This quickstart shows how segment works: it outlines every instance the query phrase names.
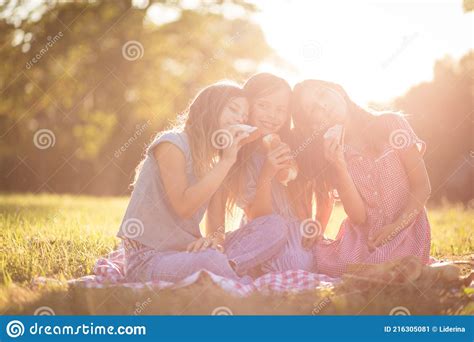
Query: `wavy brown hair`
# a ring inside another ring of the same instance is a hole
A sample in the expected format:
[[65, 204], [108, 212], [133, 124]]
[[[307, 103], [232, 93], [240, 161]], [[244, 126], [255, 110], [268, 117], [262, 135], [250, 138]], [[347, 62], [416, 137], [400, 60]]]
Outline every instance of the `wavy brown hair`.
[[[252, 161], [251, 157], [255, 150], [261, 148], [261, 139], [243, 146], [239, 152], [237, 161], [232, 168], [227, 181], [228, 189], [228, 199], [227, 206], [229, 210], [233, 209], [237, 200], [245, 190], [246, 171]], [[270, 73], [260, 73], [252, 76], [245, 82], [243, 89], [249, 102], [250, 113], [253, 106], [258, 99], [272, 94], [283, 89], [287, 91], [291, 96], [291, 88], [286, 80]], [[288, 118], [277, 133], [283, 142], [288, 143], [291, 138], [290, 132], [291, 122], [291, 116], [289, 111]]]
[[[334, 188], [332, 184], [331, 174], [327, 162], [324, 157], [323, 148], [323, 135], [328, 127], [322, 123], [318, 131], [312, 131], [311, 120], [302, 109], [301, 102], [301, 98], [303, 91], [308, 87], [326, 87], [336, 92], [343, 98], [347, 105], [347, 114], [351, 120], [351, 124], [360, 135], [361, 140], [368, 152], [375, 154], [382, 152], [381, 149], [386, 141], [388, 141], [389, 131], [381, 118], [387, 115], [400, 115], [400, 113], [387, 113], [377, 112], [362, 108], [350, 99], [343, 87], [335, 83], [319, 80], [305, 80], [295, 85], [293, 89], [292, 106], [292, 118], [294, 125], [294, 135], [298, 145], [306, 144], [305, 148], [298, 154], [297, 159], [299, 165], [301, 169], [301, 175], [306, 181], [313, 182], [317, 194], [323, 198], [327, 198], [330, 191]], [[370, 134], [361, 134], [364, 132], [370, 132]]]
[[[168, 132], [186, 132], [188, 137], [193, 164], [193, 168], [197, 177], [200, 178], [214, 166], [218, 159], [220, 152], [212, 143], [212, 136], [219, 128], [219, 118], [225, 106], [233, 99], [237, 97], [246, 97], [242, 88], [235, 84], [230, 82], [220, 82], [211, 85], [201, 90], [191, 102], [187, 110], [179, 115], [170, 128], [157, 134], [153, 140]], [[135, 183], [144, 161], [143, 159], [136, 168], [135, 179], [132, 185]]]
[[218, 159], [220, 152], [212, 143], [212, 136], [219, 128], [219, 119], [225, 106], [233, 99], [237, 97], [245, 97], [245, 93], [239, 86], [227, 83], [219, 83], [207, 87], [200, 92], [193, 101], [185, 114], [185, 118], [184, 130], [188, 136], [195, 173], [198, 177], [202, 177], [206, 173], [214, 166]]

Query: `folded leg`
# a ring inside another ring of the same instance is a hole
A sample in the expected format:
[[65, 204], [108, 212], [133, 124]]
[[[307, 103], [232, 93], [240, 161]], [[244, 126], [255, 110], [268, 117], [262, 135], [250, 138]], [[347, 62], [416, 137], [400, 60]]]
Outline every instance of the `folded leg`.
[[261, 265], [278, 253], [286, 243], [287, 237], [287, 226], [285, 221], [278, 215], [268, 215], [254, 219], [246, 225], [228, 234], [224, 244], [225, 251], [234, 268], [238, 275], [242, 276], [247, 274], [253, 269]]

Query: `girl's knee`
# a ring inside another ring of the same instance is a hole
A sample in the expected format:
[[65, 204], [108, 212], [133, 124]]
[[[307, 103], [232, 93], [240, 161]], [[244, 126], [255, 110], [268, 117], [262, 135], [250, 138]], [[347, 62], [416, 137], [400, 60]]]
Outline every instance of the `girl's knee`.
[[219, 251], [212, 249], [208, 249], [202, 252], [201, 251], [200, 259], [201, 260], [197, 262], [202, 266], [202, 268], [212, 272], [218, 275], [226, 276], [231, 278], [236, 277], [234, 270], [230, 261], [227, 255]]
[[267, 238], [273, 238], [276, 242], [286, 241], [288, 234], [288, 227], [287, 222], [279, 215], [274, 214], [265, 216], [255, 219], [257, 220], [261, 219], [259, 223], [262, 227], [258, 228], [265, 230]]
[[195, 257], [195, 262], [202, 265], [206, 266], [213, 265], [219, 265], [226, 264], [228, 261], [227, 256], [223, 253], [214, 249], [210, 248], [203, 251], [197, 253]]

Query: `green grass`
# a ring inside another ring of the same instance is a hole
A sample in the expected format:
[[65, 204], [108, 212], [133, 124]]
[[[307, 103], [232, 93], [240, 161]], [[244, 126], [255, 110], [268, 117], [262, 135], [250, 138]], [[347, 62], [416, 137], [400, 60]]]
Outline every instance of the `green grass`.
[[2, 252], [0, 272], [3, 284], [11, 279], [16, 282], [30, 281], [34, 276], [44, 276], [67, 279], [84, 275], [90, 273], [95, 259], [111, 250], [118, 243], [115, 235], [126, 206], [126, 200], [122, 198], [102, 198], [42, 195], [5, 195], [0, 197], [0, 215], [1, 237], [0, 248]]
[[[310, 302], [306, 294], [286, 296], [284, 301], [278, 296], [268, 296], [256, 295], [244, 301], [227, 295], [205, 278], [198, 284], [186, 289], [156, 293], [138, 294], [120, 288], [112, 293], [108, 290], [87, 290], [69, 289], [63, 285], [47, 285], [40, 287], [31, 284], [34, 278], [40, 276], [53, 278], [61, 281], [90, 274], [94, 263], [97, 258], [106, 254], [117, 246], [118, 240], [115, 236], [128, 201], [124, 198], [43, 195], [0, 195], [0, 312], [32, 314], [33, 308], [50, 303], [58, 314], [116, 313], [133, 314], [137, 304], [144, 302], [149, 298], [156, 298], [144, 313], [179, 314], [205, 314], [212, 311], [213, 306], [238, 306], [237, 313], [248, 314], [254, 313], [279, 314], [311, 314], [312, 306], [317, 305], [321, 293], [312, 293]], [[474, 216], [473, 210], [465, 209], [460, 205], [446, 205], [428, 210], [432, 229], [432, 255], [441, 258], [462, 258], [474, 253], [474, 243], [472, 235]], [[333, 301], [329, 312], [343, 306], [343, 312], [359, 313], [361, 306], [352, 307], [343, 296]], [[341, 207], [337, 207], [330, 224], [328, 235], [335, 236], [339, 223], [344, 217]], [[371, 305], [363, 313], [384, 313], [384, 309]], [[392, 305], [388, 302], [373, 304]], [[345, 304], [338, 303], [341, 299]]]

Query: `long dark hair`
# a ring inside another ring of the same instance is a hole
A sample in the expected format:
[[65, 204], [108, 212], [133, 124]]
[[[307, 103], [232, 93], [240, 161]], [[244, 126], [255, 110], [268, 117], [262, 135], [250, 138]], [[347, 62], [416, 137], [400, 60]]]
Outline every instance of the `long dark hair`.
[[[246, 171], [252, 161], [251, 158], [254, 151], [260, 147], [261, 140], [259, 139], [242, 147], [240, 151], [236, 162], [230, 172], [228, 178], [228, 209], [232, 210], [235, 206], [236, 201], [245, 190]], [[249, 102], [250, 109], [258, 99], [274, 93], [282, 89], [286, 90], [291, 96], [291, 88], [286, 80], [270, 73], [260, 73], [252, 76], [245, 82], [243, 89]], [[290, 138], [291, 116], [289, 111], [288, 117], [278, 133], [282, 141], [288, 143]]]
[[295, 85], [293, 89], [292, 106], [292, 118], [294, 125], [294, 134], [299, 144], [305, 146], [297, 156], [297, 160], [301, 170], [301, 176], [308, 181], [313, 181], [317, 192], [323, 197], [327, 197], [329, 192], [333, 189], [331, 173], [327, 162], [324, 157], [323, 150], [323, 135], [328, 127], [321, 126], [318, 131], [314, 131], [308, 137], [308, 118], [302, 109], [301, 102], [302, 91], [308, 87], [326, 87], [338, 93], [344, 100], [347, 106], [347, 110], [352, 126], [359, 132], [369, 131], [371, 134], [361, 134], [360, 138], [363, 143], [366, 150], [371, 153], [376, 154], [381, 151], [384, 145], [388, 140], [389, 132], [386, 126], [380, 118], [385, 114], [399, 115], [396, 113], [380, 113], [365, 109], [361, 107], [351, 100], [343, 87], [335, 83], [319, 80], [311, 80], [303, 81]]

